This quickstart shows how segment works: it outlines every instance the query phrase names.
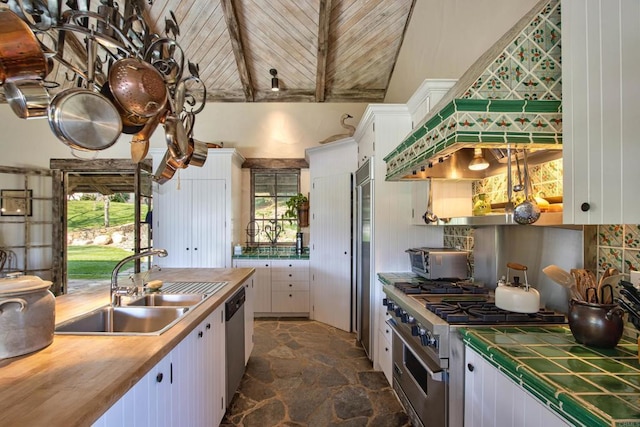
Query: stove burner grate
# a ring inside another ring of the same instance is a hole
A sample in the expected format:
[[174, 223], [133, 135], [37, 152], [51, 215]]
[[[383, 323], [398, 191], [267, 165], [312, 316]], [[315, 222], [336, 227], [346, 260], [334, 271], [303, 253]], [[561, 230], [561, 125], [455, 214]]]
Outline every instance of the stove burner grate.
[[457, 279], [447, 279], [447, 280], [416, 282], [395, 282], [394, 286], [406, 294], [488, 294], [488, 289], [473, 284], [460, 281], [454, 281]]
[[482, 301], [459, 301], [454, 303], [450, 302], [426, 302], [426, 308], [445, 320], [450, 323], [467, 324], [494, 324], [515, 323], [519, 324], [536, 323], [566, 323], [564, 315], [555, 312], [542, 309], [536, 313], [531, 314], [511, 312], [496, 307], [494, 303]]

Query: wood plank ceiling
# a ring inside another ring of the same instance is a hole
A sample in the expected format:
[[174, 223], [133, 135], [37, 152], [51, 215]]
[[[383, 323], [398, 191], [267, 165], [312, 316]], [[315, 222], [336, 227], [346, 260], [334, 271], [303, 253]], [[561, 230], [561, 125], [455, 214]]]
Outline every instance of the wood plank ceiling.
[[[172, 10], [182, 31], [177, 39], [189, 60], [199, 64], [201, 77], [207, 88], [209, 101], [228, 102], [261, 102], [268, 101], [291, 102], [382, 102], [411, 16], [415, 0], [210, 0], [153, 0], [152, 5], [146, 4], [144, 14], [151, 27], [160, 33], [164, 30], [165, 19]], [[271, 91], [271, 76], [269, 72], [272, 68], [277, 70], [281, 91]]]
[[[183, 50], [185, 58], [199, 65], [199, 73], [207, 89], [207, 101], [214, 102], [350, 102], [378, 103], [383, 101], [416, 0], [147, 0], [139, 3], [144, 7], [143, 15], [153, 33], [165, 35], [166, 20], [173, 11], [180, 30], [177, 41]], [[272, 91], [270, 69], [276, 69], [280, 85], [280, 92]], [[64, 71], [55, 71], [56, 79], [64, 78]]]

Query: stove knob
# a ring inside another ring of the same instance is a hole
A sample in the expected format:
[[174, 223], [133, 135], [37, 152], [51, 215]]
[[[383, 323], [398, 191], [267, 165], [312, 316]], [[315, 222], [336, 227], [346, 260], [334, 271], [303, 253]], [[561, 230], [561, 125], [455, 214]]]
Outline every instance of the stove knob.
[[396, 307], [395, 309], [395, 313], [396, 317], [401, 317], [402, 315], [402, 311], [403, 311], [400, 307]]
[[408, 313], [404, 310], [402, 310], [401, 318], [401, 322], [403, 323], [407, 323], [409, 319], [409, 317]]
[[424, 346], [428, 346], [428, 338], [426, 334], [421, 334], [419, 335], [421, 343]]
[[388, 300], [387, 298], [383, 298], [382, 302], [383, 306], [388, 306], [389, 301]]
[[388, 300], [387, 303], [387, 311], [393, 311], [394, 309], [394, 302], [392, 300]]
[[416, 322], [415, 318], [413, 316], [409, 315], [408, 318], [408, 323], [414, 325]]
[[412, 325], [411, 330], [412, 337], [413, 336], [417, 336], [421, 335], [419, 333], [420, 329], [418, 325]]

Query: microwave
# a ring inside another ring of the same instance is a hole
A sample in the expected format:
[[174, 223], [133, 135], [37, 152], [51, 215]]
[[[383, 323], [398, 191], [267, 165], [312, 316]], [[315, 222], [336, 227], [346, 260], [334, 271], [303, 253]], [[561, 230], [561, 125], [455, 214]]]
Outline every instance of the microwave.
[[409, 254], [412, 272], [424, 278], [432, 280], [443, 279], [466, 279], [468, 276], [468, 252], [451, 248], [428, 248], [422, 247], [405, 250]]

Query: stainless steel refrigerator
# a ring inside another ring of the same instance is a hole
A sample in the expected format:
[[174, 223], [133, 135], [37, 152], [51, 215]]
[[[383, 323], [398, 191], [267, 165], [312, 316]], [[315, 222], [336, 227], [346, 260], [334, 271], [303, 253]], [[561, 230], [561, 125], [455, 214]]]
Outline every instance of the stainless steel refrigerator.
[[358, 339], [371, 360], [372, 354], [371, 350], [372, 338], [371, 303], [371, 279], [372, 275], [371, 270], [373, 263], [372, 257], [373, 253], [372, 224], [373, 188], [372, 159], [370, 159], [357, 170], [355, 182], [356, 190], [356, 222], [355, 226], [356, 234], [356, 273], [355, 277], [356, 283], [356, 304], [355, 311], [357, 334]]

